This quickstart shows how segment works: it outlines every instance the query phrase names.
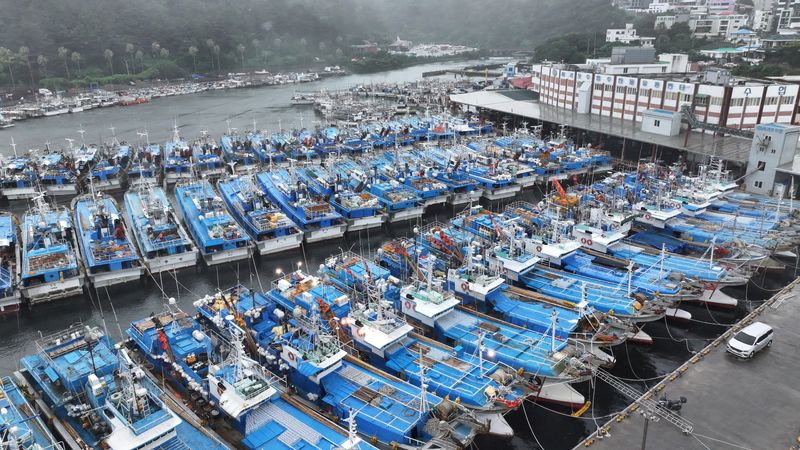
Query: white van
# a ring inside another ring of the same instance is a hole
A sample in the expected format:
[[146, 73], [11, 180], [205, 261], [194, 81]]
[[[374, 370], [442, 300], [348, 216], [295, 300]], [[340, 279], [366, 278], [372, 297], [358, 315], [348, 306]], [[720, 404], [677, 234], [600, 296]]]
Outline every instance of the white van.
[[727, 352], [742, 358], [751, 358], [758, 352], [772, 345], [773, 337], [773, 329], [768, 325], [761, 322], [755, 322], [742, 329], [729, 340], [726, 347]]

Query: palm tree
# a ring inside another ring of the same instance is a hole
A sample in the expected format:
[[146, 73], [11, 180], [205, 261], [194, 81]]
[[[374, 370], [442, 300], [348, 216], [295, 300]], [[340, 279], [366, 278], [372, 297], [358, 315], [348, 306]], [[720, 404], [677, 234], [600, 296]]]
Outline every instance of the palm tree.
[[32, 67], [30, 60], [30, 49], [26, 46], [21, 46], [18, 53], [19, 60], [24, 61], [27, 67], [29, 72], [31, 90], [34, 86], [35, 85]]
[[0, 66], [5, 66], [8, 70], [12, 86], [16, 85], [15, 84], [13, 72], [13, 65], [15, 64], [16, 56], [13, 52], [8, 49], [4, 47], [0, 47]]
[[217, 72], [219, 73], [221, 70], [221, 66], [219, 56], [220, 50], [220, 46], [215, 44], [213, 48], [213, 54], [216, 55], [217, 63]]
[[70, 54], [70, 51], [66, 48], [62, 46], [58, 48], [57, 53], [59, 57], [63, 60], [65, 71], [67, 79], [71, 78], [70, 77], [69, 68], [67, 62], [67, 60]]
[[159, 43], [155, 41], [151, 43], [151, 50], [154, 56], [154, 57], [158, 57], [161, 47]]
[[196, 60], [196, 56], [198, 52], [198, 48], [195, 46], [190, 46], [188, 49], [188, 53], [189, 53], [193, 60], [193, 69], [196, 74], [197, 71]]
[[130, 75], [130, 72], [128, 62], [128, 58], [132, 57], [135, 50], [135, 46], [131, 43], [127, 43], [125, 46], [125, 52], [127, 56], [123, 59], [125, 64], [127, 74]]
[[71, 61], [76, 64], [78, 76], [80, 77], [81, 68], [80, 64], [82, 60], [82, 55], [78, 52], [72, 52], [71, 57]]
[[111, 76], [112, 75], [114, 75], [113, 65], [113, 61], [114, 53], [113, 51], [109, 49], [105, 49], [103, 53], [103, 55], [107, 62], [109, 66]]
[[40, 77], [41, 78], [42, 76], [46, 77], [47, 75], [47, 68], [48, 58], [44, 55], [41, 54], [37, 56], [37, 64], [39, 69]]
[[139, 63], [140, 71], [144, 72], [143, 62], [143, 58], [144, 54], [142, 50], [138, 49], [135, 54], [135, 58]]
[[239, 51], [241, 59], [241, 67], [243, 71], [244, 69], [244, 52], [246, 48], [245, 45], [240, 43], [237, 47], [238, 52]]
[[159, 54], [160, 52], [160, 57], [164, 59], [168, 58], [170, 53], [168, 49], [166, 48], [161, 48]]
[[215, 44], [214, 40], [209, 38], [205, 41], [206, 45], [209, 49], [211, 61], [211, 70], [213, 73], [214, 69], [214, 50]]

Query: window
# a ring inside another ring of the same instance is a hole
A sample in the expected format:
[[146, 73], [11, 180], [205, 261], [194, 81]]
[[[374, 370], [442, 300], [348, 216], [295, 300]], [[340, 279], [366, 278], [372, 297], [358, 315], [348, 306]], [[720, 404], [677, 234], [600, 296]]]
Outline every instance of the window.
[[610, 84], [606, 84], [608, 85], [605, 85], [605, 91], [610, 91], [612, 90], [612, 86]]
[[763, 182], [761, 181], [755, 181], [754, 183], [754, 187], [758, 188], [762, 188], [763, 186]]
[[644, 89], [640, 90], [640, 95], [641, 97], [645, 97], [649, 96], [651, 91], [648, 89]]
[[792, 104], [794, 103], [794, 98], [785, 96], [786, 97], [781, 97], [780, 103], [781, 105]]
[[710, 101], [710, 105], [717, 106], [721, 106], [722, 102], [722, 98], [720, 97], [711, 97]]
[[624, 68], [623, 71], [623, 73], [627, 74], [629, 70], [629, 68]]
[[661, 96], [661, 91], [656, 89], [655, 88], [652, 92], [652, 97], [655, 98], [660, 98]]
[[655, 121], [654, 119], [653, 125], [656, 127], [660, 127], [660, 120], [656, 119]]
[[767, 97], [765, 100], [764, 104], [767, 105], [774, 105], [778, 104], [779, 98], [780, 97]]
[[744, 101], [744, 99], [742, 98], [735, 98], [731, 100], [730, 106], [735, 107], [740, 107], [743, 105]]
[[681, 97], [681, 101], [684, 102], [691, 102], [691, 97], [693, 97], [689, 94], [683, 94]]
[[668, 100], [675, 100], [678, 98], [678, 94], [674, 92], [667, 92], [665, 95], [665, 99]]
[[627, 90], [627, 95], [633, 96], [637, 95], [637, 89], [632, 87], [629, 87]]
[[748, 97], [746, 103], [747, 106], [756, 106], [760, 104], [760, 98], [756, 97]]
[[663, 67], [661, 67], [661, 71], [662, 73], [666, 73], [666, 71], [667, 67], [665, 66]]
[[758, 161], [757, 168], [758, 170], [763, 171], [765, 170], [766, 162], [764, 161]]
[[625, 89], [624, 86], [617, 86], [616, 89], [616, 93], [619, 94], [623, 94]]

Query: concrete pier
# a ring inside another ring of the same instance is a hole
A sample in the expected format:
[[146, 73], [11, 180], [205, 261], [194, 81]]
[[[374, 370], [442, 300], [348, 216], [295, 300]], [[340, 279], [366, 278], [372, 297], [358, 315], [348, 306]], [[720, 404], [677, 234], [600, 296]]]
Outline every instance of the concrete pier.
[[[575, 447], [597, 449], [757, 449], [800, 449], [800, 384], [797, 380], [800, 371], [800, 277], [774, 295], [741, 321], [665, 378], [639, 399]], [[775, 329], [774, 344], [750, 360], [741, 360], [726, 353], [725, 348], [726, 341], [743, 327], [755, 321], [767, 323]], [[657, 400], [665, 394], [669, 400], [677, 400], [682, 396], [688, 399], [678, 414], [692, 425], [692, 432], [686, 433], [664, 418], [648, 421], [646, 443], [642, 444], [645, 426], [644, 411], [641, 402], [647, 399]]]

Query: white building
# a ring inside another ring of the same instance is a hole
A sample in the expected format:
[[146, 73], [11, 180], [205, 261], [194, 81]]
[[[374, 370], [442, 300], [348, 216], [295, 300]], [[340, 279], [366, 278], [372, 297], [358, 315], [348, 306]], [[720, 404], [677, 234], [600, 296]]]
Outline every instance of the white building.
[[779, 0], [774, 11], [777, 28], [778, 33], [788, 33], [786, 32], [800, 33], [800, 0]]
[[695, 37], [713, 37], [729, 38], [731, 33], [748, 26], [749, 16], [742, 14], [723, 14], [713, 15], [709, 15], [702, 15], [690, 18], [689, 22], [689, 26]]
[[685, 75], [674, 79], [668, 76], [597, 73], [586, 71], [568, 70], [565, 66], [555, 65], [533, 64], [531, 71], [530, 90], [538, 92], [541, 103], [574, 111], [577, 105], [579, 88], [591, 89], [590, 114], [641, 121], [643, 111], [653, 109], [680, 111], [682, 104], [695, 104], [695, 117], [702, 122], [749, 130], [759, 123], [777, 123], [790, 124], [797, 120], [799, 84], [740, 80], [737, 84], [717, 85], [700, 81], [684, 81]]
[[637, 34], [637, 30], [634, 29], [633, 24], [626, 24], [624, 29], [607, 29], [606, 34], [606, 42], [619, 42], [627, 44], [640, 40]]
[[648, 10], [649, 13], [654, 14], [665, 13], [672, 10], [674, 7], [672, 3], [666, 2], [654, 2], [649, 5]]

